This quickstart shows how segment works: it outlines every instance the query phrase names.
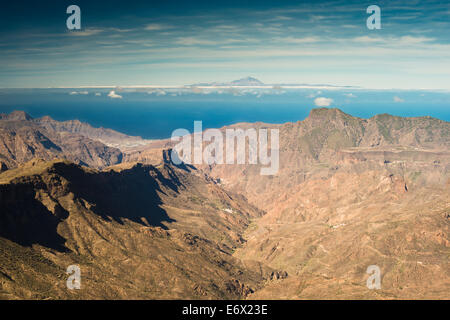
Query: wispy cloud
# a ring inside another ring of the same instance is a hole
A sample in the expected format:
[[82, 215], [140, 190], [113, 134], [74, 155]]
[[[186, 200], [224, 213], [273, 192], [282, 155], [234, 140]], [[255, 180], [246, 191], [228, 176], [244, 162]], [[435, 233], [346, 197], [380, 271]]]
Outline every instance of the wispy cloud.
[[[31, 32], [22, 32], [17, 25], [17, 32], [5, 32], [0, 41], [0, 60], [5, 62], [0, 75], [0, 86], [19, 86], [33, 78], [37, 85], [81, 84], [86, 82], [86, 70], [92, 71], [88, 80], [95, 85], [112, 81], [118, 84], [159, 83], [163, 78], [172, 84], [181, 84], [199, 80], [207, 73], [214, 73], [223, 78], [234, 78], [231, 74], [237, 70], [250, 74], [259, 74], [268, 79], [296, 79], [306, 83], [326, 83], [377, 88], [449, 88], [448, 71], [450, 64], [450, 37], [443, 30], [449, 30], [448, 9], [442, 2], [429, 4], [419, 0], [414, 5], [391, 1], [384, 5], [382, 31], [368, 31], [365, 25], [365, 13], [360, 3], [349, 1], [323, 5], [313, 2], [293, 4], [289, 6], [275, 4], [269, 9], [242, 7], [224, 3], [226, 10], [207, 12], [192, 2], [192, 10], [168, 10], [148, 6], [148, 14], [137, 15], [124, 4], [123, 9], [113, 13], [104, 14], [103, 19], [89, 24], [83, 19], [83, 30], [77, 31], [56, 30], [51, 22]], [[419, 21], [409, 19], [420, 13]], [[391, 19], [396, 16], [404, 16], [408, 19]]]
[[83, 37], [96, 35], [104, 31], [104, 29], [96, 28], [86, 28], [88, 29], [80, 30], [81, 31], [75, 30], [71, 31], [68, 33], [72, 36], [76, 36]]
[[177, 45], [190, 46], [202, 45], [213, 46], [219, 46], [223, 47], [224, 45], [233, 44], [246, 44], [259, 42], [259, 39], [247, 38], [240, 39], [232, 38], [228, 38], [215, 40], [197, 37], [180, 37], [173, 42]]
[[278, 37], [273, 40], [286, 43], [296, 44], [311, 43], [315, 43], [320, 41], [320, 38], [316, 37], [307, 37], [299, 38], [291, 37], [287, 37], [281, 38], [283, 37]]
[[399, 38], [398, 42], [403, 45], [416, 44], [420, 44], [429, 42], [437, 40], [435, 38], [423, 37], [405, 36], [403, 36]]
[[269, 19], [268, 21], [288, 21], [293, 19], [292, 17], [281, 15], [279, 15]]
[[175, 41], [176, 44], [181, 45], [191, 46], [194, 45], [214, 45], [218, 42], [215, 41], [193, 37], [183, 37], [185, 38], [181, 38]]
[[73, 91], [68, 94], [70, 95], [87, 95], [90, 93], [87, 91]]
[[353, 38], [352, 41], [360, 43], [370, 43], [381, 42], [385, 41], [385, 39], [379, 36], [375, 37], [364, 35], [366, 36], [361, 36]]
[[150, 31], [157, 31], [166, 29], [170, 28], [169, 26], [161, 24], [153, 23], [151, 24], [147, 24], [144, 28], [145, 30]]
[[393, 99], [393, 101], [397, 103], [401, 103], [405, 101], [405, 100], [397, 96], [394, 96]]
[[437, 40], [434, 38], [419, 36], [420, 37], [414, 36], [410, 36], [392, 37], [370, 36], [364, 35], [366, 36], [360, 36], [352, 39], [353, 42], [371, 44], [378, 43], [386, 45], [411, 45], [428, 43]]

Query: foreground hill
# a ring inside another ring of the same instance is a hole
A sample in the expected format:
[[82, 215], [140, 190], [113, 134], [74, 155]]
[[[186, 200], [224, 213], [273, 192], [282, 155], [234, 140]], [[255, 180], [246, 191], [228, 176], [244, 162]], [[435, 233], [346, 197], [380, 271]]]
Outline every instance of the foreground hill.
[[[241, 298], [258, 289], [273, 270], [254, 263], [253, 272], [230, 254], [243, 243], [242, 234], [252, 218], [260, 216], [261, 212], [249, 205], [239, 196], [224, 191], [212, 181], [199, 174], [165, 164], [157, 168], [149, 165], [128, 165], [101, 171], [83, 168], [67, 161], [44, 162], [36, 160], [0, 175], [0, 298], [13, 298], [51, 299], [60, 298], [96, 298], [119, 299], [142, 298], [150, 299], [171, 298], [223, 298], [232, 299]], [[82, 290], [69, 291], [65, 286], [65, 269], [72, 264], [79, 265], [82, 273]]]

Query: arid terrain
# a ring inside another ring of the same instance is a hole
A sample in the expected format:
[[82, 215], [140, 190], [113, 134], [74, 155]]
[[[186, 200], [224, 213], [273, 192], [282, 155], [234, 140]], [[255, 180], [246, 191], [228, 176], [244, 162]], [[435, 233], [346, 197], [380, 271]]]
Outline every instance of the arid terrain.
[[[47, 117], [35, 119], [20, 111], [0, 115], [0, 298], [5, 299], [450, 299], [450, 123], [429, 117], [405, 118], [383, 114], [367, 119], [356, 118], [337, 109], [313, 109], [306, 120], [284, 124], [242, 123], [223, 128], [272, 128], [280, 131], [280, 168], [275, 176], [260, 175], [260, 165], [174, 165], [168, 156], [173, 143], [168, 140], [150, 141], [102, 128], [96, 128], [76, 120], [60, 122]], [[70, 265], [80, 265], [82, 290], [68, 290], [66, 268]], [[381, 290], [371, 290], [366, 287], [367, 268], [375, 264], [381, 269]]]

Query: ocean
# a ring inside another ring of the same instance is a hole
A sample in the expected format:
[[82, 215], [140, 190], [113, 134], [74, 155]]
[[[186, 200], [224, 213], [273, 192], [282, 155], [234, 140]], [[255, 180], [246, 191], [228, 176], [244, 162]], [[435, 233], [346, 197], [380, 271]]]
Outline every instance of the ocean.
[[276, 123], [293, 122], [305, 119], [312, 108], [317, 107], [313, 101], [318, 97], [324, 97], [331, 99], [329, 107], [336, 107], [354, 116], [368, 118], [380, 113], [388, 113], [393, 115], [413, 117], [420, 116], [431, 116], [450, 122], [450, 92], [410, 91], [340, 90], [312, 90], [308, 89], [282, 90], [237, 90], [221, 92], [196, 92], [172, 89], [147, 91], [126, 90], [114, 92], [120, 96], [113, 99], [107, 95], [111, 90], [101, 89], [0, 89], [0, 113], [8, 113], [14, 110], [22, 110], [34, 117], [50, 116], [59, 121], [75, 119], [88, 123], [95, 127], [110, 128], [131, 135], [136, 135], [148, 139], [169, 138], [175, 129], [184, 128], [193, 131], [193, 122], [197, 120], [203, 121], [203, 128], [217, 128], [239, 122], [260, 122]]

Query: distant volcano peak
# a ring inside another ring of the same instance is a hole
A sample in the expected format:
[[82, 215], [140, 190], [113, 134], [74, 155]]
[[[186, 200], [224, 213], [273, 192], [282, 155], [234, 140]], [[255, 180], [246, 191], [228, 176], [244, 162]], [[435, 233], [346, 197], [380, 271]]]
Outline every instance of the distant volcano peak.
[[264, 83], [257, 79], [249, 76], [238, 80], [235, 80], [230, 83], [233, 85], [242, 85], [246, 86], [259, 85], [264, 85]]
[[260, 86], [264, 85], [264, 83], [257, 79], [253, 77], [248, 76], [248, 77], [243, 78], [229, 82], [217, 82], [199, 83], [192, 85], [195, 86]]

